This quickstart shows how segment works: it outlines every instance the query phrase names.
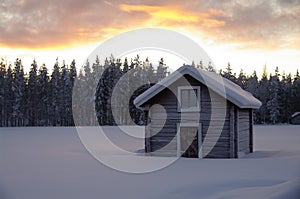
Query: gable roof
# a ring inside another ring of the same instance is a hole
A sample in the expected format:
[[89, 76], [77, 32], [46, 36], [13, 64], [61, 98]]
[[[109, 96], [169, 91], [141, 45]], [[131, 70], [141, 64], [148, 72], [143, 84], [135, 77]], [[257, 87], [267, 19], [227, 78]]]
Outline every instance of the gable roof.
[[150, 88], [140, 95], [134, 100], [134, 104], [138, 107], [142, 107], [145, 103], [151, 99], [166, 88], [168, 87], [184, 75], [189, 75], [206, 86], [234, 104], [240, 108], [250, 108], [257, 109], [263, 104], [250, 93], [244, 90], [239, 86], [231, 81], [214, 72], [210, 72], [199, 69], [192, 66], [184, 65], [168, 76]]
[[299, 115], [300, 115], [300, 112], [296, 112], [290, 116], [292, 117], [290, 118], [293, 118]]

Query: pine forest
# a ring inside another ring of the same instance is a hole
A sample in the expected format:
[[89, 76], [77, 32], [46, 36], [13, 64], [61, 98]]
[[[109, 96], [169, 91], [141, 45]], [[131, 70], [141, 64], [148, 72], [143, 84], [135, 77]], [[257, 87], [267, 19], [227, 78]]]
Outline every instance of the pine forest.
[[[64, 62], [61, 65], [57, 59], [50, 73], [48, 68], [44, 64], [40, 66], [33, 60], [29, 73], [24, 74], [24, 67], [20, 59], [16, 59], [13, 64], [7, 64], [3, 58], [0, 64], [0, 126], [4, 127], [25, 126], [74, 126], [73, 111], [74, 107], [71, 106], [77, 103], [72, 101], [73, 88], [84, 96], [85, 93], [92, 92], [94, 96], [81, 98], [80, 104], [87, 107], [84, 112], [80, 114], [82, 125], [114, 125], [118, 124], [131, 125], [133, 120], [134, 124], [144, 125], [147, 118], [147, 113], [137, 108], [133, 105], [133, 101], [136, 97], [154, 84], [166, 77], [170, 72], [168, 67], [164, 62], [163, 58], [159, 59], [156, 67], [147, 59], [142, 61], [138, 55], [131, 60], [123, 59], [125, 60], [116, 59], [112, 56], [104, 60], [104, 64], [100, 64], [98, 56], [95, 60], [87, 60], [85, 64], [77, 72], [75, 60], [68, 64]], [[234, 74], [229, 63], [226, 69], [217, 72], [240, 86], [247, 91], [251, 93], [263, 103], [260, 109], [254, 112], [254, 122], [258, 124], [266, 124], [289, 123], [290, 116], [295, 112], [300, 110], [300, 77], [298, 69], [294, 74], [288, 74], [280, 73], [277, 67], [274, 72], [268, 74], [265, 68], [262, 77], [258, 77], [255, 70], [251, 75], [244, 73], [242, 69], [239, 74]], [[111, 99], [113, 91], [115, 86], [122, 77], [126, 78], [120, 88], [118, 92], [128, 92], [130, 89], [137, 88], [129, 92], [134, 93], [129, 99], [120, 97], [114, 103]], [[204, 67], [201, 62], [197, 64], [192, 63], [193, 66], [206, 70], [215, 71], [210, 65]], [[119, 113], [117, 118], [112, 115], [112, 104], [117, 104]], [[92, 110], [88, 109], [94, 109], [96, 115], [95, 119], [87, 116]], [[74, 87], [75, 79], [79, 82], [81, 86]], [[141, 86], [133, 86], [138, 82], [146, 82]], [[130, 116], [126, 115], [122, 109], [129, 110]], [[130, 75], [124, 76], [130, 70]], [[92, 103], [94, 107], [89, 106]]]

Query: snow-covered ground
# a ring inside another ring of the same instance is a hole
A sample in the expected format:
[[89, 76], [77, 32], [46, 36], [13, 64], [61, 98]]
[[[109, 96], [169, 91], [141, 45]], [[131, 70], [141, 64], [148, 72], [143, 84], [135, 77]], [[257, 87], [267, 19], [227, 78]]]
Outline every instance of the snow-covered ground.
[[[255, 140], [255, 152], [241, 159], [191, 159], [181, 158], [166, 168], [153, 172], [142, 174], [130, 174], [114, 170], [102, 164], [90, 155], [83, 146], [75, 129], [71, 127], [43, 127], [13, 128], [0, 128], [0, 199], [56, 199], [131, 198], [219, 198], [300, 198], [300, 126], [283, 125], [279, 126], [254, 126]], [[121, 136], [115, 127], [104, 127], [112, 133], [112, 139], [121, 147], [130, 151], [137, 151], [143, 147], [143, 142], [138, 139], [130, 139], [126, 136]], [[98, 150], [106, 150], [106, 155], [121, 158], [120, 164], [126, 164], [126, 161], [132, 161], [136, 158], [142, 158], [147, 162], [151, 157], [145, 157], [137, 154], [130, 157], [122, 158], [122, 154], [116, 154], [100, 142]], [[90, 133], [94, 128], [82, 128]]]

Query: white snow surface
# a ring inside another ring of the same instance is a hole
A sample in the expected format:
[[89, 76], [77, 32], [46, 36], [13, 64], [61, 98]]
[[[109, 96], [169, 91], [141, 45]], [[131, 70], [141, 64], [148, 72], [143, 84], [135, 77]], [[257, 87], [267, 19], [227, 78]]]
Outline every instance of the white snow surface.
[[[114, 170], [100, 163], [89, 154], [82, 144], [74, 127], [34, 127], [12, 128], [0, 128], [0, 199], [58, 199], [131, 198], [168, 198], [177, 199], [186, 198], [190, 199], [197, 198], [262, 198], [273, 199], [286, 198], [293, 199], [300, 198], [300, 126], [293, 125], [267, 126], [254, 126], [254, 148], [255, 152], [240, 159], [193, 159], [181, 158], [166, 168], [154, 172], [143, 174], [131, 174]], [[110, 138], [120, 146], [129, 151], [137, 151], [143, 148], [143, 140], [131, 138], [125, 135], [121, 135], [117, 127], [105, 127], [111, 134]], [[129, 157], [122, 158], [122, 154], [118, 154], [106, 148], [105, 144], [99, 143], [99, 150], [106, 150], [107, 155], [119, 157], [126, 165], [126, 161], [132, 161], [136, 158], [142, 158], [146, 159], [160, 157], [148, 157], [138, 153]], [[94, 127], [83, 127], [88, 132], [94, 131]]]

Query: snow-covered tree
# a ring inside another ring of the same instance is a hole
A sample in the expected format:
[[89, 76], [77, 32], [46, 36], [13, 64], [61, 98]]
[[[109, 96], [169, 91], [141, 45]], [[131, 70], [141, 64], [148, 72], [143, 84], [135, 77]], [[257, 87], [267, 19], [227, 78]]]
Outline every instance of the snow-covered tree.
[[54, 126], [60, 125], [61, 124], [60, 109], [59, 111], [60, 105], [59, 106], [60, 98], [60, 71], [59, 66], [58, 59], [56, 59], [56, 63], [54, 64], [50, 82], [51, 88], [51, 95], [50, 93], [51, 105], [50, 116], [51, 124]]
[[238, 77], [236, 80], [236, 82], [240, 87], [244, 89], [245, 87], [246, 82], [247, 78], [245, 73], [244, 73], [243, 69], [241, 69]]
[[197, 68], [204, 70], [205, 68], [203, 64], [203, 61], [201, 59], [198, 65], [197, 63]]
[[258, 79], [256, 72], [255, 70], [252, 75], [246, 79], [244, 89], [249, 92], [253, 94], [253, 96], [258, 97], [258, 90], [257, 90], [259, 86]]
[[[77, 117], [81, 118], [79, 125], [96, 125], [98, 120], [101, 125], [114, 125], [116, 121], [122, 124], [130, 124], [131, 119], [137, 124], [143, 124], [148, 115], [134, 106], [133, 101], [137, 96], [158, 81], [164, 78], [168, 75], [168, 69], [163, 59], [160, 60], [156, 72], [150, 60], [141, 61], [138, 55], [129, 64], [126, 58], [122, 64], [121, 59], [116, 59], [112, 56], [106, 59], [103, 66], [101, 65], [98, 56], [92, 65], [87, 61], [80, 71], [77, 79], [80, 85], [74, 87], [75, 93], [80, 94], [81, 98], [72, 98], [73, 87], [77, 76], [76, 71], [75, 61], [73, 60], [69, 68], [64, 62], [60, 68], [57, 59], [50, 78], [48, 75], [47, 67], [43, 64], [37, 72], [37, 63], [33, 60], [29, 74], [24, 74], [22, 63], [20, 59], [15, 60], [14, 67], [11, 64], [7, 65], [2, 59], [0, 63], [0, 126], [45, 125], [74, 125], [73, 121], [71, 103], [76, 111], [79, 106], [81, 111]], [[247, 76], [242, 70], [238, 76], [233, 72], [229, 63], [226, 70], [219, 73], [236, 82], [246, 90], [250, 92], [262, 102], [261, 108], [253, 113], [255, 122], [264, 123], [269, 123], [288, 122], [290, 115], [295, 112], [300, 110], [300, 77], [298, 69], [293, 78], [291, 74], [282, 74], [281, 79], [277, 68], [274, 75], [268, 75], [265, 65], [262, 78], [258, 80], [255, 70], [251, 76]], [[131, 74], [125, 78], [118, 91], [120, 95], [112, 101], [112, 93], [118, 81], [123, 75], [129, 73]], [[118, 118], [113, 118], [112, 112], [113, 108], [118, 110]], [[196, 67], [208, 69], [200, 62]], [[129, 109], [131, 118], [125, 113], [128, 107]], [[96, 109], [96, 117], [90, 114]], [[128, 98], [127, 93], [134, 93]], [[139, 85], [142, 81], [146, 85]], [[103, 75], [99, 77], [102, 71]], [[98, 83], [96, 79], [100, 79]]]
[[49, 81], [48, 70], [44, 63], [39, 69], [37, 81], [38, 88], [38, 98], [39, 100], [37, 105], [38, 117], [38, 125], [41, 126], [46, 126], [50, 125], [50, 118], [51, 114], [49, 114], [52, 110], [50, 104], [51, 91]]
[[5, 119], [4, 124], [5, 122], [6, 126], [12, 126], [13, 124], [13, 116], [12, 118], [14, 100], [14, 94], [12, 89], [13, 87], [13, 76], [12, 67], [10, 63], [9, 65], [6, 74], [6, 83], [4, 86], [4, 91], [5, 97], [4, 95], [5, 103], [4, 101], [5, 113]]
[[0, 95], [0, 127], [6, 126], [5, 125], [5, 93], [5, 88], [7, 87], [6, 80], [6, 69], [3, 58], [0, 63]]
[[282, 89], [280, 93], [281, 94], [280, 103], [280, 110], [281, 114], [280, 121], [285, 123], [289, 121], [289, 117], [293, 114], [293, 110], [292, 95], [292, 81], [291, 74], [289, 74], [286, 76], [283, 72], [281, 83], [281, 87]]
[[156, 80], [157, 79], [156, 81], [158, 82], [165, 78], [167, 75], [168, 71], [165, 62], [164, 64], [164, 60], [162, 57], [159, 61], [158, 68], [157, 66], [157, 71], [156, 76], [157, 76]]
[[72, 87], [73, 88], [75, 80], [77, 76], [77, 73], [75, 60], [72, 60], [71, 64], [70, 65], [69, 73], [69, 77]]
[[275, 75], [274, 76], [270, 75], [269, 93], [270, 93], [269, 97], [270, 97], [268, 101], [267, 102], [267, 109], [269, 113], [269, 119], [272, 124], [274, 124], [278, 122], [280, 113], [279, 110], [280, 110], [279, 103], [280, 98], [279, 94], [280, 90], [279, 76], [280, 76], [278, 72], [278, 66], [275, 71]]
[[61, 118], [60, 119], [60, 124], [61, 126], [65, 126], [67, 123], [67, 112], [69, 112], [71, 111], [69, 105], [68, 107], [68, 102], [67, 98], [69, 97], [69, 93], [71, 85], [68, 73], [66, 63], [65, 65], [65, 61], [63, 61], [63, 63], [60, 69], [60, 73], [58, 85], [59, 90], [57, 91], [59, 92], [58, 97], [59, 114]]
[[259, 99], [262, 103], [262, 105], [257, 112], [258, 114], [259, 121], [262, 123], [266, 123], [268, 121], [267, 106], [267, 102], [269, 99], [269, 81], [267, 75], [268, 75], [266, 70], [266, 66], [265, 66], [263, 74], [261, 79], [259, 82], [259, 87], [257, 93], [259, 97]]
[[[258, 89], [259, 87], [258, 78], [255, 70], [251, 76], [246, 78], [245, 83], [244, 89], [249, 92], [252, 93], [253, 96], [257, 98], [258, 98]], [[258, 110], [254, 110], [254, 113], [253, 118], [255, 123], [258, 123], [259, 119], [259, 117]]]
[[232, 82], [236, 82], [236, 78], [232, 71], [232, 69], [230, 63], [228, 63], [228, 64], [225, 71], [223, 71], [223, 73], [221, 75], [226, 78], [232, 81]]
[[37, 64], [35, 60], [34, 59], [32, 65], [31, 63], [31, 68], [29, 73], [28, 88], [28, 101], [27, 105], [28, 117], [28, 122], [30, 126], [36, 126], [37, 124], [37, 116], [38, 114], [37, 105], [40, 99], [39, 98], [39, 94], [38, 92], [40, 91], [37, 79]]
[[12, 126], [22, 126], [24, 123], [24, 105], [25, 97], [24, 99], [25, 91], [25, 80], [23, 66], [21, 61], [22, 60], [17, 58], [15, 62], [15, 65], [13, 71], [13, 76], [12, 89], [14, 98], [13, 99], [13, 103], [12, 122]]
[[292, 92], [292, 102], [294, 106], [294, 111], [297, 112], [295, 111], [300, 111], [300, 99], [299, 101], [300, 97], [300, 78], [299, 71], [297, 68], [296, 74], [294, 78]]
[[102, 75], [99, 83], [97, 87], [95, 102], [95, 104], [100, 125], [112, 125], [114, 124], [112, 112], [111, 101], [111, 97], [114, 86], [117, 82], [119, 77], [121, 77], [122, 71], [118, 62], [117, 63], [115, 59], [112, 55], [109, 60], [107, 59], [105, 60], [104, 67], [105, 69]]
[[212, 72], [216, 72], [214, 67], [213, 66], [211, 61], [210, 60], [206, 69], [208, 71]]
[[82, 120], [81, 118], [82, 125], [92, 125], [93, 121], [93, 115], [92, 115], [94, 107], [93, 106], [94, 95], [93, 86], [93, 77], [89, 60], [87, 60], [83, 67], [82, 72], [83, 70], [83, 75], [80, 75], [80, 85], [81, 83], [80, 89], [81, 87], [80, 96], [83, 96], [79, 99], [82, 100], [80, 103], [81, 106], [85, 108], [81, 109], [83, 110], [82, 115]]

